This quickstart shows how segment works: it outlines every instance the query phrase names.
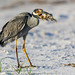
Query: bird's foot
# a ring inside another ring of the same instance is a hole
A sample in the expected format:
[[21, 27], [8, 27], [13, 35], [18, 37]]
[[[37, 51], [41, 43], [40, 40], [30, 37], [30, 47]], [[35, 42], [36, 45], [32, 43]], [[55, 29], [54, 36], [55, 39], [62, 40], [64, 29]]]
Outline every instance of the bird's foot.
[[21, 66], [19, 61], [17, 68], [20, 68]]
[[18, 67], [17, 65], [15, 69], [14, 67], [15, 71], [19, 72], [20, 70], [21, 72], [21, 66], [19, 64]]
[[30, 67], [35, 67], [37, 66], [30, 65]]
[[21, 65], [21, 68], [28, 68], [32, 67], [32, 68], [37, 66], [29, 65], [31, 66], [26, 66], [22, 67]]
[[64, 66], [70, 66], [75, 67], [75, 64], [74, 63], [70, 63], [68, 64], [61, 64]]

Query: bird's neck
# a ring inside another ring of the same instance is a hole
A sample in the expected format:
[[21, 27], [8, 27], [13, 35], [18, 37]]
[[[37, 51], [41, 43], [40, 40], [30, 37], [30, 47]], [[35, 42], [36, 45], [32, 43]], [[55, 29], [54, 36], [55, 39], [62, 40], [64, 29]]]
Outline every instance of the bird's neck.
[[28, 18], [27, 25], [32, 28], [38, 25], [39, 23], [39, 19], [32, 15], [32, 16]]
[[39, 18], [36, 14], [35, 16], [32, 12], [32, 17], [38, 18], [39, 20]]

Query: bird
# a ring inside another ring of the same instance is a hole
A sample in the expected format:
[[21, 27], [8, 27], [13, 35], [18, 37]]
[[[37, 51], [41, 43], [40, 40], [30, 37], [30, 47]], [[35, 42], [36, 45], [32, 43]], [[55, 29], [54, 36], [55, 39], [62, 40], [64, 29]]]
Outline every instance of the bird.
[[[32, 13], [27, 12], [23, 12], [19, 14], [13, 18], [8, 21], [3, 27], [1, 32], [0, 33], [0, 45], [3, 47], [7, 45], [9, 43], [15, 41], [15, 51], [16, 55], [17, 63], [18, 68], [21, 67], [18, 57], [17, 48], [17, 40], [21, 37], [23, 37], [23, 48], [24, 54], [25, 54], [27, 59], [29, 63], [29, 67], [36, 67], [34, 66], [33, 66], [29, 58], [25, 48], [25, 43], [26, 37], [28, 34], [29, 30], [30, 30], [35, 27], [39, 25], [39, 21], [40, 19], [45, 20], [46, 18], [47, 17], [43, 15], [47, 15], [47, 11], [46, 13], [43, 9], [37, 8], [38, 9], [34, 9]], [[50, 14], [49, 20], [50, 18], [50, 16], [52, 20], [53, 16]], [[47, 19], [48, 21], [48, 16]]]

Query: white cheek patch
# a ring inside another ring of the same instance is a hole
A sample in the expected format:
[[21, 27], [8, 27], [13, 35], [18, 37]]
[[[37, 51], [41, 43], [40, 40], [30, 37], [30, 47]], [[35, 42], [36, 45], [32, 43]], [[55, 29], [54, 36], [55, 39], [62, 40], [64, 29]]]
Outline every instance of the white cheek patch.
[[38, 15], [38, 13], [33, 12], [34, 15]]

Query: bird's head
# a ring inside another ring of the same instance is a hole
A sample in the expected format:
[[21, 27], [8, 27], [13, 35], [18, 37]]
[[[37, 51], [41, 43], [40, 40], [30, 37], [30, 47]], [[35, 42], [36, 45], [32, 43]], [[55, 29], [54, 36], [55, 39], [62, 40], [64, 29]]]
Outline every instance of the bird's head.
[[43, 10], [38, 8], [39, 9], [36, 9], [32, 12], [33, 16], [37, 17], [38, 18], [43, 19], [43, 15], [41, 14], [43, 14]]
[[34, 16], [43, 20], [45, 20], [49, 21], [50, 18], [51, 21], [55, 20], [53, 21], [57, 22], [57, 20], [53, 18], [53, 15], [47, 12], [42, 9], [38, 9], [40, 8], [36, 9], [32, 12], [33, 16]]

